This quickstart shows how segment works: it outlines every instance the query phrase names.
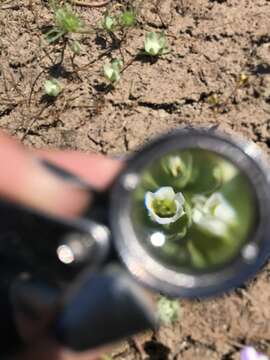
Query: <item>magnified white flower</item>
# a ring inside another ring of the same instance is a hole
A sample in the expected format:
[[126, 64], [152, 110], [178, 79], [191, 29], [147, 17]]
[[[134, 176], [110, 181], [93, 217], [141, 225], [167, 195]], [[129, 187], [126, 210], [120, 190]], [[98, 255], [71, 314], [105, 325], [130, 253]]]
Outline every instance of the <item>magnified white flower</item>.
[[225, 199], [221, 193], [216, 192], [208, 198], [202, 195], [197, 195], [193, 197], [192, 201], [194, 205], [192, 217], [193, 221], [200, 227], [205, 230], [217, 236], [223, 237], [227, 235], [229, 227], [235, 225], [237, 216], [235, 211]]
[[167, 157], [164, 158], [162, 162], [162, 166], [165, 172], [171, 177], [173, 182], [171, 184], [179, 189], [187, 185], [187, 183], [191, 180], [193, 167], [193, 159], [191, 155], [189, 154], [185, 154], [184, 156], [176, 155], [171, 155]]
[[155, 193], [150, 192], [146, 192], [145, 197], [145, 206], [152, 221], [156, 222], [162, 225], [170, 224], [176, 222], [181, 216], [185, 214], [184, 207], [185, 199], [181, 192], [175, 193], [172, 187], [167, 186], [159, 188]]
[[236, 214], [234, 210], [226, 200], [222, 194], [217, 192], [213, 194], [212, 194], [206, 202], [204, 208], [205, 212], [209, 213], [213, 216], [229, 224], [235, 222]]
[[168, 168], [171, 173], [175, 178], [184, 172], [186, 167], [184, 163], [180, 157], [178, 156], [170, 156], [168, 159]]

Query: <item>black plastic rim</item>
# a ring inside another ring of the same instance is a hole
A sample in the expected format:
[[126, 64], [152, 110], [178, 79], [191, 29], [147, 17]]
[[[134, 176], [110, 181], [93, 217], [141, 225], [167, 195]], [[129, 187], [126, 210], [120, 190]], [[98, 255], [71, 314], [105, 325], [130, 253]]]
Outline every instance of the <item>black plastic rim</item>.
[[[151, 142], [129, 159], [125, 168], [119, 176], [111, 192], [110, 223], [114, 244], [122, 261], [129, 271], [140, 283], [157, 291], [171, 296], [182, 297], [202, 297], [215, 295], [231, 289], [242, 284], [251, 277], [257, 273], [268, 258], [270, 253], [270, 241], [268, 237], [270, 230], [270, 199], [269, 188], [270, 178], [268, 164], [262, 152], [253, 142], [245, 140], [237, 136], [225, 135], [216, 130], [185, 128], [170, 133]], [[152, 257], [143, 246], [137, 238], [130, 218], [131, 194], [138, 182], [140, 173], [148, 163], [173, 150], [183, 150], [189, 148], [199, 148], [215, 152], [226, 158], [237, 166], [246, 176], [253, 187], [258, 209], [258, 218], [256, 230], [253, 235], [249, 238], [235, 261], [229, 265], [213, 273], [193, 275], [177, 272], [167, 268]]]

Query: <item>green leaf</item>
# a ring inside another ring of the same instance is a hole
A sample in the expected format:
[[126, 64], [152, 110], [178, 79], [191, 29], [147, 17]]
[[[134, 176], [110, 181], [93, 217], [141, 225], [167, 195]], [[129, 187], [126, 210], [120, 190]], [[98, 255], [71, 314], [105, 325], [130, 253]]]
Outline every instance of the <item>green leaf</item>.
[[65, 34], [65, 32], [57, 28], [54, 28], [52, 29], [48, 32], [45, 34], [47, 40], [50, 44], [56, 41], [60, 38]]

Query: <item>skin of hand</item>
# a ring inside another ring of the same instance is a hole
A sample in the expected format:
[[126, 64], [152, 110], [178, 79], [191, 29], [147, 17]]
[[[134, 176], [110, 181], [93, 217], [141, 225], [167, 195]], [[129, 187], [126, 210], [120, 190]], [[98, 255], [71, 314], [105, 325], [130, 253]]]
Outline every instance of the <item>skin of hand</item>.
[[[120, 161], [99, 155], [82, 153], [72, 151], [34, 150], [25, 147], [14, 139], [2, 132], [0, 136], [0, 161], [1, 165], [0, 180], [0, 196], [10, 200], [52, 215], [70, 218], [78, 217], [91, 202], [91, 193], [87, 186], [79, 186], [76, 182], [64, 180], [44, 165], [42, 159], [46, 160], [75, 175], [82, 180], [82, 184], [88, 184], [96, 190], [103, 190], [107, 188], [120, 171], [122, 165]], [[16, 314], [16, 321], [19, 333], [29, 345], [24, 352], [17, 356], [15, 360], [92, 360], [98, 358], [99, 351], [77, 354], [67, 349], [61, 347], [45, 335], [49, 320], [47, 316], [42, 323], [34, 324], [31, 319], [23, 318], [23, 314]]]

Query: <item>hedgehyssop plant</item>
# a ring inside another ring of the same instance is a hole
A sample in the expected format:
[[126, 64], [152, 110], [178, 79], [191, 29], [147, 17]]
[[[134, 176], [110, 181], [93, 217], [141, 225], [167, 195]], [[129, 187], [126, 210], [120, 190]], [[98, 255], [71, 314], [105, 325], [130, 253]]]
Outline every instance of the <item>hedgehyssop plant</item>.
[[72, 34], [81, 34], [87, 32], [85, 28], [85, 24], [80, 18], [73, 10], [69, 4], [65, 4], [64, 6], [59, 6], [52, 2], [52, 8], [54, 12], [54, 18], [55, 26], [51, 30], [46, 33], [46, 39], [50, 44], [62, 39], [66, 40], [71, 50], [75, 55], [79, 55], [81, 50], [80, 45], [78, 41], [72, 39]]
[[136, 14], [134, 10], [132, 9], [127, 9], [118, 14], [114, 15], [107, 12], [105, 13], [102, 25], [104, 30], [108, 31], [110, 33], [114, 33], [117, 31], [123, 31], [135, 26], [136, 22]]
[[122, 60], [118, 59], [115, 59], [108, 63], [103, 66], [103, 70], [105, 78], [112, 84], [118, 82], [120, 79], [121, 75], [121, 71], [123, 67], [123, 63]]
[[47, 39], [50, 44], [54, 42], [63, 36], [72, 33], [81, 33], [84, 29], [84, 23], [73, 10], [70, 5], [66, 4], [64, 6], [60, 7], [54, 4], [53, 3], [54, 16], [55, 26], [48, 32], [46, 34]]
[[149, 32], [145, 35], [144, 46], [144, 50], [145, 54], [152, 56], [159, 56], [167, 54], [169, 50], [167, 46], [166, 39], [164, 33]]
[[52, 97], [56, 97], [59, 95], [63, 88], [59, 81], [57, 79], [51, 78], [53, 79], [46, 80], [44, 83], [44, 90], [46, 95]]

